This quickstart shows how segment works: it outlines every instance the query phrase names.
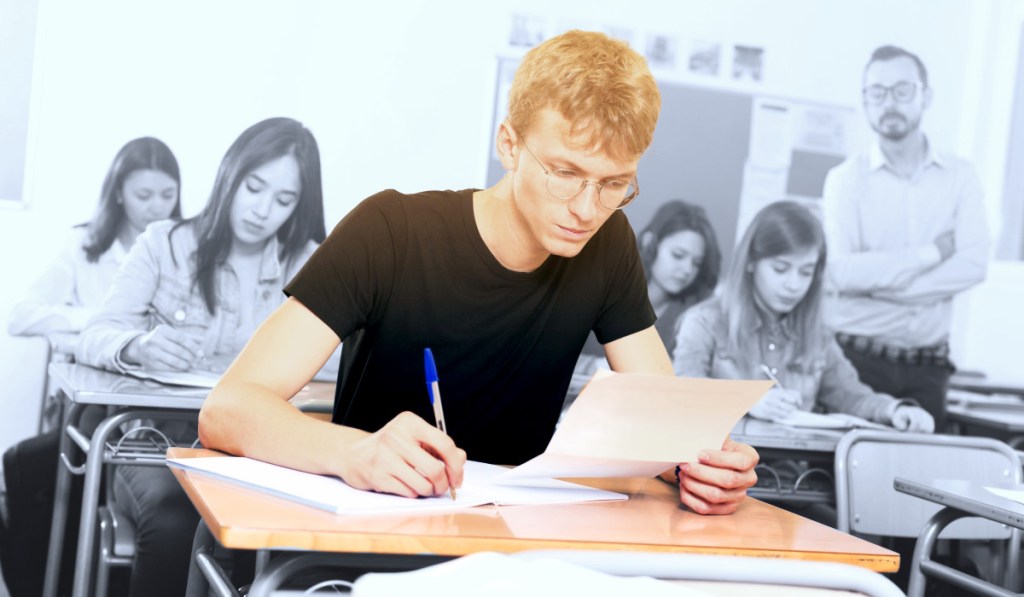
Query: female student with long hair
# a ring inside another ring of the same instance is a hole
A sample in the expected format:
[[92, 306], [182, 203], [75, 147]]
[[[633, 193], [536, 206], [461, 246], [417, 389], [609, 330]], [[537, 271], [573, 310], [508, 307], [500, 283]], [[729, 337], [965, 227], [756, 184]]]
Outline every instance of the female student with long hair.
[[[675, 346], [678, 326], [683, 311], [712, 295], [718, 281], [721, 257], [716, 235], [702, 207], [679, 199], [673, 199], [662, 204], [638, 236], [641, 260], [648, 283], [648, 295], [657, 317], [655, 327], [671, 356]], [[591, 334], [576, 366], [570, 394], [577, 394], [582, 386], [598, 368], [608, 368], [603, 351]]]
[[876, 392], [859, 381], [857, 374], [823, 323], [821, 315], [822, 279], [827, 256], [821, 222], [806, 208], [792, 201], [780, 201], [766, 206], [754, 218], [738, 244], [719, 295], [688, 310], [682, 318], [674, 353], [674, 368], [678, 375], [727, 379], [764, 379], [763, 365], [780, 381], [749, 413], [753, 417], [772, 420], [783, 418], [795, 409], [843, 412], [910, 431], [932, 432], [934, 423], [928, 412], [909, 402]]
[[95, 213], [89, 221], [74, 228], [71, 237], [55, 260], [34, 283], [24, 300], [16, 304], [9, 317], [8, 330], [11, 335], [44, 335], [56, 332], [80, 332], [97, 309], [118, 268], [133, 245], [137, 236], [152, 222], [169, 218], [180, 219], [180, 174], [178, 162], [166, 144], [154, 137], [141, 137], [128, 142], [117, 153], [106, 174]]
[[[151, 223], [159, 220], [180, 218], [180, 170], [175, 156], [166, 144], [152, 136], [132, 139], [119, 149], [105, 175], [95, 213], [88, 222], [75, 226], [57, 257], [31, 286], [25, 299], [15, 305], [10, 314], [8, 328], [9, 334], [27, 336], [59, 334], [56, 352], [71, 354], [75, 350], [76, 335], [96, 312], [118, 269], [141, 232]], [[0, 531], [0, 565], [6, 573], [5, 580], [13, 597], [42, 594], [43, 580], [59, 446], [59, 429], [21, 441], [4, 453], [6, 499], [10, 517]], [[59, 409], [44, 405], [44, 423], [59, 413]], [[86, 416], [85, 425], [96, 422], [101, 414], [98, 410]], [[75, 482], [73, 491], [80, 492], [80, 485]]]
[[[265, 317], [283, 301], [282, 288], [325, 237], [319, 151], [313, 135], [300, 122], [287, 118], [270, 118], [249, 127], [231, 146], [221, 162], [207, 206], [195, 217], [176, 223], [152, 224], [140, 238], [120, 270], [100, 310], [83, 332], [76, 355], [80, 362], [111, 369], [189, 370], [208, 360], [225, 366], [239, 351]], [[138, 532], [130, 589], [132, 596], [181, 595], [185, 589], [192, 540], [198, 517], [179, 485], [165, 468], [122, 466], [115, 469], [113, 497], [135, 523]], [[165, 428], [178, 440], [195, 437], [195, 425], [186, 430]]]

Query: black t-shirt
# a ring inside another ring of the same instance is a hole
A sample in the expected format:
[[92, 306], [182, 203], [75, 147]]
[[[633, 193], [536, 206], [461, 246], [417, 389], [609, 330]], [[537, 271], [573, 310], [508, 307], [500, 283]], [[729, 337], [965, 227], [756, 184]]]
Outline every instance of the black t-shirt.
[[481, 238], [473, 216], [472, 190], [426, 192], [408, 196], [389, 189], [364, 200], [337, 225], [285, 290], [317, 315], [344, 341], [333, 419], [337, 423], [375, 432], [403, 410], [413, 411], [429, 422], [434, 421], [425, 382], [423, 348], [431, 348], [436, 359], [448, 433], [474, 460], [515, 465], [543, 452], [553, 432], [578, 355], [591, 329], [605, 343], [650, 327], [654, 321], [635, 239], [624, 213], [615, 212], [575, 258], [550, 257], [537, 270], [526, 273], [511, 271], [500, 265]]

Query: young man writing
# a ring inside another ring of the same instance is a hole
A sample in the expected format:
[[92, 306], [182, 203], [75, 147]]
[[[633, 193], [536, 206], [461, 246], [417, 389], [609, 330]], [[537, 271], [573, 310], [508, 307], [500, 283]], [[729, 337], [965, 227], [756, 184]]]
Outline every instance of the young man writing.
[[[495, 146], [507, 174], [490, 189], [403, 194], [387, 190], [364, 201], [343, 220], [286, 290], [291, 298], [263, 324], [211, 394], [199, 417], [203, 445], [312, 472], [337, 475], [352, 486], [408, 496], [438, 495], [461, 483], [465, 459], [516, 465], [542, 452], [553, 432], [575, 363], [589, 331], [594, 330], [614, 371], [672, 374], [671, 362], [657, 334], [635, 239], [621, 208], [637, 195], [636, 166], [652, 138], [661, 98], [644, 60], [627, 46], [602, 34], [572, 31], [545, 42], [526, 55], [512, 85], [508, 119], [499, 127]], [[751, 447], [727, 440], [720, 450], [710, 445], [698, 462], [681, 463], [680, 496], [682, 503], [699, 513], [724, 514], [734, 511], [755, 479], [756, 453]], [[314, 421], [286, 403], [313, 375], [343, 339], [345, 343], [332, 424]], [[448, 436], [433, 427], [421, 364], [425, 347], [432, 348], [442, 380]]]

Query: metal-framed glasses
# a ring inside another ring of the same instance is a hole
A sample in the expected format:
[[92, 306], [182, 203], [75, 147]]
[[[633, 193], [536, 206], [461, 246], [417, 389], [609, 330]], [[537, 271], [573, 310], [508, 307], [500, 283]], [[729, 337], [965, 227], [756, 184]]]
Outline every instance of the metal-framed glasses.
[[589, 185], [593, 185], [597, 188], [599, 201], [602, 206], [610, 210], [622, 209], [639, 195], [638, 183], [635, 178], [632, 182], [618, 179], [613, 179], [602, 182], [591, 181], [584, 178], [576, 171], [567, 169], [559, 169], [549, 170], [529, 148], [526, 144], [526, 138], [522, 136], [523, 146], [545, 173], [547, 191], [557, 199], [568, 201], [580, 194]]
[[914, 100], [916, 96], [918, 88], [923, 88], [923, 84], [917, 82], [901, 81], [891, 86], [885, 86], [877, 84], [864, 88], [862, 91], [865, 102], [872, 105], [880, 105], [884, 103], [888, 95], [891, 94], [894, 100], [899, 103], [906, 103]]

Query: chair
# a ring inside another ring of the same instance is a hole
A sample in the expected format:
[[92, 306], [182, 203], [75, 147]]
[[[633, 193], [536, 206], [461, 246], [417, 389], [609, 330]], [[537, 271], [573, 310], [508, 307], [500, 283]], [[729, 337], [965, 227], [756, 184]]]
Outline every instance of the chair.
[[[574, 583], [572, 568], [546, 566], [542, 568], [523, 568], [523, 561], [539, 564], [557, 562], [614, 576], [631, 578], [646, 577], [666, 581], [697, 581], [696, 589], [704, 588], [704, 583], [712, 583], [726, 594], [821, 595], [827, 590], [847, 595], [853, 592], [871, 597], [903, 597], [903, 593], [890, 581], [880, 574], [853, 565], [824, 562], [700, 554], [565, 550], [536, 550], [507, 555], [478, 553], [427, 569], [398, 573], [365, 575], [354, 583], [353, 594], [364, 596], [402, 594], [410, 589], [425, 594], [443, 594], [455, 584], [457, 594], [468, 594], [466, 585], [509, 577], [493, 586], [502, 595], [519, 595], [531, 591], [548, 596], [564, 589], [561, 585]], [[634, 590], [653, 591], [658, 587], [642, 583], [628, 587]], [[677, 594], [667, 586], [663, 594]], [[717, 590], [707, 588], [710, 594], [719, 594]]]
[[[893, 485], [895, 476], [916, 480], [951, 478], [985, 482], [1022, 482], [1022, 468], [1018, 456], [1008, 445], [993, 438], [905, 433], [870, 430], [854, 430], [845, 435], [837, 446], [835, 456], [836, 498], [838, 529], [853, 534], [889, 537], [917, 537], [929, 519], [940, 509], [939, 505], [896, 492]], [[1004, 540], [1005, 586], [1015, 587], [1020, 547], [1020, 532], [989, 521], [965, 518], [949, 526], [940, 536], [944, 539]]]

